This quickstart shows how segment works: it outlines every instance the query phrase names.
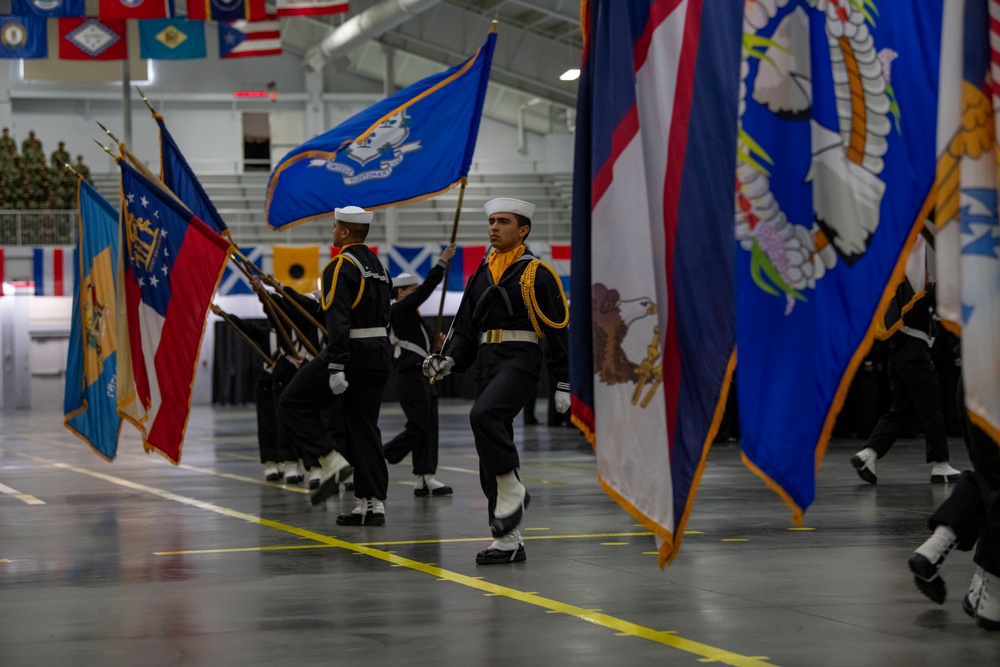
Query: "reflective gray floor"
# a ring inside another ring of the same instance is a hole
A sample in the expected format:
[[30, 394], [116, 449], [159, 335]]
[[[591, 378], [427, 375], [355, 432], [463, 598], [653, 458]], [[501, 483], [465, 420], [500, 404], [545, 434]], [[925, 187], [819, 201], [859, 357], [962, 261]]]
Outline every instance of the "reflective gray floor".
[[[925, 519], [948, 490], [929, 484], [921, 443], [902, 441], [880, 465], [877, 488], [860, 482], [847, 460], [860, 443], [833, 442], [820, 471], [816, 503], [806, 516], [805, 530], [790, 530], [790, 515], [781, 501], [742, 465], [735, 444], [713, 447], [680, 555], [663, 573], [657, 568], [653, 539], [600, 491], [589, 446], [574, 429], [517, 426], [524, 477], [534, 499], [526, 519], [527, 563], [477, 568], [473, 556], [490, 542], [467, 417], [468, 402], [443, 405], [440, 478], [456, 488], [452, 499], [414, 499], [408, 462], [392, 467], [386, 527], [337, 527], [334, 516], [353, 507], [353, 498], [334, 499], [324, 508], [311, 508], [305, 488], [264, 483], [257, 460], [253, 409], [194, 409], [181, 464], [175, 468], [158, 456], [145, 454], [127, 425], [117, 460], [109, 465], [63, 428], [58, 413], [5, 413], [0, 420], [0, 665], [219, 665], [308, 664], [401, 665], [701, 665], [1000, 665], [1000, 635], [978, 630], [959, 605], [973, 568], [969, 554], [955, 552], [943, 569], [950, 596], [942, 607], [923, 598], [911, 582], [905, 559], [926, 536]], [[402, 427], [398, 407], [385, 406], [382, 423], [386, 438]], [[952, 463], [967, 468], [967, 456], [960, 441], [952, 441]]]

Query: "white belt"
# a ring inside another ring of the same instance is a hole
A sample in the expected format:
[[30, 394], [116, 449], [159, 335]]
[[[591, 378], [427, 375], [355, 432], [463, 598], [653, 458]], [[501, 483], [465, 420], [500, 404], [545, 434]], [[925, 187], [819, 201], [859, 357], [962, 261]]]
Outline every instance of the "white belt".
[[427, 357], [429, 353], [425, 349], [410, 341], [398, 339], [393, 343], [397, 351], [395, 356], [398, 357], [400, 348], [413, 352], [422, 357]]
[[493, 329], [480, 334], [479, 340], [480, 344], [511, 342], [525, 342], [538, 344], [539, 336], [533, 331]]
[[383, 327], [370, 327], [366, 328], [352, 328], [350, 331], [350, 339], [361, 338], [366, 338], [387, 337], [387, 330]]

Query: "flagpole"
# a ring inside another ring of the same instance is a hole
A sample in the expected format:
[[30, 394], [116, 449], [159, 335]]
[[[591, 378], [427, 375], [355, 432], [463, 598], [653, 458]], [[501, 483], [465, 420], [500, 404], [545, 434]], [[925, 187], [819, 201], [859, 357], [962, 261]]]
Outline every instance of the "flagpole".
[[[247, 278], [252, 280], [253, 276], [250, 275], [249, 270], [255, 272], [260, 279], [277, 290], [284, 292], [285, 287], [272, 276], [265, 273], [251, 261], [237, 248], [235, 248], [232, 258]], [[302, 305], [293, 298], [288, 302], [313, 325], [325, 335], [327, 335], [327, 331], [324, 325], [315, 319]], [[240, 263], [240, 259], [245, 265]]]
[[132, 122], [130, 88], [131, 87], [130, 74], [130, 64], [127, 56], [122, 62], [123, 123], [125, 142], [128, 146], [132, 144]]
[[[443, 323], [443, 314], [451, 264], [449, 260], [446, 264], [444, 276], [442, 283], [442, 290], [438, 314], [436, 320], [434, 334], [431, 344], [432, 348], [436, 347], [438, 338], [441, 332]], [[450, 244], [456, 244], [458, 226], [464, 198], [464, 194], [467, 183], [467, 178], [462, 176], [452, 231], [450, 240]], [[436, 352], [433, 348], [430, 352]]]
[[274, 367], [274, 361], [241, 329], [232, 320], [229, 314], [224, 311], [212, 302], [211, 307], [212, 312], [221, 317], [237, 332], [244, 341], [250, 345], [252, 350], [260, 356], [269, 367]]

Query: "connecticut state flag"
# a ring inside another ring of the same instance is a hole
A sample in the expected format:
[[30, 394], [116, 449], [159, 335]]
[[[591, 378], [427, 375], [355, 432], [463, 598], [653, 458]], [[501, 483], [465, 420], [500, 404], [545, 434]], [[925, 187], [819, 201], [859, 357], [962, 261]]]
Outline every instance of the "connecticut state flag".
[[86, 442], [103, 458], [112, 460], [116, 457], [121, 418], [118, 413], [117, 368], [118, 335], [116, 318], [118, 310], [116, 301], [118, 297], [116, 281], [120, 233], [118, 211], [88, 183], [81, 178], [79, 196], [79, 222], [77, 230], [77, 248], [79, 280], [74, 294], [64, 396], [64, 423], [67, 428]]
[[[906, 259], [932, 207], [936, 160], [935, 134], [941, 46], [942, 0], [903, 0], [877, 3], [877, 13], [866, 3], [842, 2], [824, 9], [807, 0], [793, 0], [786, 3], [748, 3], [744, 23], [737, 174], [736, 273], [739, 366], [736, 378], [743, 462], [787, 503], [797, 524], [814, 500], [816, 471], [856, 370], [860, 365], [906, 270]], [[948, 46], [960, 54], [959, 43]]]
[[472, 57], [447, 71], [422, 79], [354, 116], [338, 126], [290, 151], [271, 174], [265, 207], [268, 225], [280, 229], [332, 214], [335, 208], [350, 204], [369, 209], [384, 207], [433, 196], [454, 186], [467, 176], [475, 146], [497, 33], [491, 31], [485, 43]]
[[656, 535], [661, 567], [677, 555], [711, 441], [719, 423], [734, 363], [733, 214], [732, 180], [735, 167], [737, 98], [743, 3], [708, 0], [590, 0], [584, 19], [586, 39], [577, 110], [572, 243], [571, 360], [572, 418], [594, 444], [600, 482], [607, 494]]
[[141, 55], [143, 59], [166, 60], [206, 58], [205, 22], [189, 20], [184, 18], [165, 18], [153, 20], [144, 20], [139, 22], [139, 32]]
[[27, 59], [48, 58], [47, 40], [46, 19], [30, 16], [0, 16], [0, 58], [7, 59]]
[[70, 18], [59, 18], [58, 22], [59, 32], [59, 58], [65, 60], [124, 60], [128, 58], [126, 21], [122, 19]]
[[119, 390], [125, 394], [120, 400], [125, 402], [133, 395], [138, 414], [128, 416], [142, 432], [145, 450], [159, 453], [175, 464], [179, 462], [189, 413], [192, 387], [209, 306], [231, 252], [230, 243], [206, 225], [157, 183], [118, 157], [122, 178], [125, 269], [123, 279], [126, 303], [129, 343], [127, 350], [132, 377], [124, 378], [119, 373]]

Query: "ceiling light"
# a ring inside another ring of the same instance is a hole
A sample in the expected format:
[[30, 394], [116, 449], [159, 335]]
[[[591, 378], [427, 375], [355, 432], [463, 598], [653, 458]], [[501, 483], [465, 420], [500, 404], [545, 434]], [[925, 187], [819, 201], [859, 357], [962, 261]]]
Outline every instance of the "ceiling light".
[[561, 81], [570, 81], [577, 80], [581, 73], [579, 69], [572, 68], [567, 70], [559, 77]]

